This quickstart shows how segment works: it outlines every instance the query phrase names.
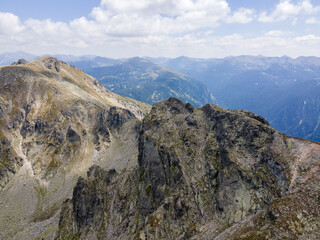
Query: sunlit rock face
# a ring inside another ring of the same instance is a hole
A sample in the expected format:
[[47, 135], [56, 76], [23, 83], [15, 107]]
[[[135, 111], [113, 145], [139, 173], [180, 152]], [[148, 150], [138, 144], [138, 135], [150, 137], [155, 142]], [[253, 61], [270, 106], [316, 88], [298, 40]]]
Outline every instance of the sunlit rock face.
[[18, 61], [17, 65], [5, 66], [0, 68], [0, 239], [29, 239], [55, 236], [58, 225], [60, 206], [67, 198], [72, 196], [73, 189], [79, 176], [85, 175], [90, 166], [97, 164], [107, 169], [114, 168], [120, 171], [135, 164], [138, 152], [137, 142], [131, 140], [138, 137], [138, 127], [143, 117], [150, 109], [148, 105], [115, 94], [105, 89], [97, 80], [78, 69], [51, 57], [42, 57], [30, 63], [23, 61]]

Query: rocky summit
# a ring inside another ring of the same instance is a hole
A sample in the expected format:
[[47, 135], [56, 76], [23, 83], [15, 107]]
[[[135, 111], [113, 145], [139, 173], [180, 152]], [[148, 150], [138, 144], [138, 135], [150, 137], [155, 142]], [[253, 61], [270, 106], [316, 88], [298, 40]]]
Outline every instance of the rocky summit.
[[137, 134], [134, 127], [150, 109], [148, 105], [115, 94], [105, 89], [97, 80], [78, 69], [51, 57], [42, 57], [30, 63], [25, 62], [22, 64], [0, 67], [0, 239], [29, 239], [54, 237], [58, 224], [60, 205], [70, 196], [79, 176], [84, 175], [89, 167], [94, 163], [107, 169], [112, 167], [119, 171], [134, 165], [138, 153], [136, 139]]
[[60, 215], [57, 239], [320, 239], [320, 219], [319, 170], [320, 144], [309, 141], [285, 136], [270, 127], [262, 117], [246, 111], [233, 111], [225, 110], [213, 105], [207, 105], [198, 109], [175, 98], [154, 104], [149, 115], [145, 117], [140, 127], [138, 143], [139, 152], [136, 166], [129, 171], [121, 173], [113, 169], [107, 170], [95, 165], [90, 168], [86, 178], [79, 178], [71, 199], [65, 200]]
[[247, 111], [232, 111], [210, 104], [197, 108], [176, 98], [171, 98], [154, 104], [151, 110], [148, 105], [115, 94], [107, 90], [95, 79], [76, 68], [50, 57], [43, 57], [32, 62], [0, 68], [0, 239], [196, 239], [320, 239], [320, 143], [287, 136], [273, 129], [263, 117]]

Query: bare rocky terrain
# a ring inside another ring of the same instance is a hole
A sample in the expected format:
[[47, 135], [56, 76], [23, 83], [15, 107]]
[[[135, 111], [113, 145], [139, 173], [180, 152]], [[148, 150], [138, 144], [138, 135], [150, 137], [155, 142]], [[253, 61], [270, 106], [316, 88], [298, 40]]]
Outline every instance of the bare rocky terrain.
[[320, 147], [319, 143], [287, 136], [273, 129], [264, 118], [247, 111], [232, 111], [210, 104], [197, 108], [176, 98], [172, 98], [154, 104], [151, 111], [149, 105], [117, 95], [107, 90], [95, 79], [76, 68], [50, 57], [42, 57], [30, 63], [18, 61], [18, 65], [0, 67], [0, 239], [309, 239], [320, 239]]
[[21, 60], [19, 65], [5, 66], [0, 68], [0, 233], [0, 239], [32, 239], [36, 237], [41, 239], [43, 234], [54, 237], [54, 232], [57, 228], [60, 206], [65, 199], [71, 196], [73, 188], [79, 176], [83, 175], [92, 164], [98, 164], [106, 168], [114, 168], [121, 172], [133, 164], [138, 153], [134, 127], [148, 110], [149, 106], [140, 102], [119, 96], [107, 90], [95, 79], [89, 76], [80, 70], [50, 57], [44, 57], [27, 64]]
[[90, 168], [86, 178], [80, 178], [73, 192], [73, 197], [63, 204], [59, 225], [58, 239], [279, 239], [319, 239], [320, 235], [319, 179], [320, 155], [320, 144], [309, 141], [285, 136], [269, 126], [268, 122], [258, 115], [245, 111], [229, 111], [210, 104], [198, 109], [175, 98], [154, 104], [149, 115], [145, 117], [140, 128], [138, 164], [129, 172], [122, 174], [114, 170], [106, 171], [96, 165]]

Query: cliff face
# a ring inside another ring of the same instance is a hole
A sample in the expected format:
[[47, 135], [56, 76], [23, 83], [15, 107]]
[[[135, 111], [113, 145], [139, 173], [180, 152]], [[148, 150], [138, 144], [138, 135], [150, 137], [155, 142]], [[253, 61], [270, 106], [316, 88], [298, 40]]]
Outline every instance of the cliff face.
[[136, 165], [126, 171], [106, 170], [96, 165], [92, 166], [87, 174], [87, 178], [79, 178], [71, 199], [64, 202], [60, 216], [57, 238], [64, 239], [224, 239], [319, 239], [320, 235], [319, 178], [320, 158], [320, 144], [286, 136], [272, 129], [262, 117], [246, 111], [229, 111], [210, 104], [198, 109], [173, 97], [165, 101], [154, 104], [150, 114], [146, 116], [139, 127], [138, 148], [139, 152]]
[[140, 120], [148, 110], [148, 105], [115, 94], [105, 89], [98, 81], [76, 68], [50, 57], [43, 57], [32, 62], [17, 66], [5, 66], [0, 68], [0, 239], [31, 239], [37, 236], [41, 239], [42, 235], [53, 237], [58, 226], [58, 215], [61, 204], [67, 197], [71, 197], [73, 188], [79, 176], [84, 175], [92, 164], [98, 164], [106, 169], [113, 168], [120, 172], [135, 163], [138, 151], [136, 141], [138, 134], [136, 126], [140, 124]]

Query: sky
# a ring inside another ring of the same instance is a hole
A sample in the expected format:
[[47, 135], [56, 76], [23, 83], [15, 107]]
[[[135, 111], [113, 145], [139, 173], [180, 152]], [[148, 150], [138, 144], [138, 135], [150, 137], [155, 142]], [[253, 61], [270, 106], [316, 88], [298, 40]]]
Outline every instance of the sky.
[[0, 0], [0, 53], [22, 51], [38, 55], [49, 54], [95, 55], [107, 57], [120, 58], [138, 56], [163, 57], [174, 57], [183, 56], [203, 58], [249, 55], [280, 56], [286, 55], [291, 57], [306, 56], [320, 56], [320, 0], [57, 0], [53, 1], [43, 0]]

